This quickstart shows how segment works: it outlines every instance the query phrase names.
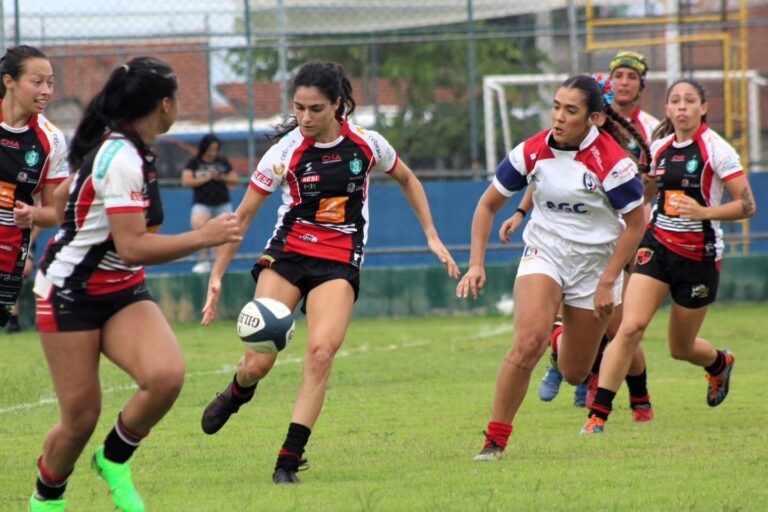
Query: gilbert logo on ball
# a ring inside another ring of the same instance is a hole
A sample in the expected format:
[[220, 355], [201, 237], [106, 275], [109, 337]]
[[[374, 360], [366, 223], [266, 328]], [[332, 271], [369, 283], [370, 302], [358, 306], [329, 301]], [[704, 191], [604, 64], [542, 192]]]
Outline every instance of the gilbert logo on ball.
[[295, 322], [291, 310], [281, 302], [268, 298], [258, 298], [247, 303], [240, 312], [237, 322], [237, 331], [240, 338], [247, 347], [259, 352], [273, 354], [283, 350], [292, 339], [295, 329]]

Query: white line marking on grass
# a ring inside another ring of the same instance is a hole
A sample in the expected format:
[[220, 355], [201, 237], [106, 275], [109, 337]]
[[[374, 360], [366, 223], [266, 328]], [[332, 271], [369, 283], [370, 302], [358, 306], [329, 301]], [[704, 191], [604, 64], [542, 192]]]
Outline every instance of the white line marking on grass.
[[[434, 343], [429, 340], [413, 340], [397, 344], [391, 344], [372, 350], [368, 343], [363, 343], [358, 349], [348, 350], [341, 350], [336, 354], [336, 358], [344, 358], [359, 354], [365, 354], [371, 352], [387, 352], [395, 350], [422, 347]], [[38, 401], [18, 404], [6, 407], [0, 408], [0, 414], [29, 410], [47, 405], [59, 404], [55, 395], [42, 398]], [[513, 331], [511, 326], [500, 326], [493, 329], [479, 332], [470, 336], [457, 337], [449, 339], [451, 343], [468, 341], [487, 338]], [[188, 373], [185, 377], [186, 382], [200, 377], [230, 373], [236, 370], [236, 366], [227, 364], [216, 370]], [[102, 396], [117, 393], [122, 391], [138, 389], [135, 384], [127, 384], [103, 389]], [[289, 356], [276, 361], [275, 366], [298, 364], [303, 362], [303, 357]]]

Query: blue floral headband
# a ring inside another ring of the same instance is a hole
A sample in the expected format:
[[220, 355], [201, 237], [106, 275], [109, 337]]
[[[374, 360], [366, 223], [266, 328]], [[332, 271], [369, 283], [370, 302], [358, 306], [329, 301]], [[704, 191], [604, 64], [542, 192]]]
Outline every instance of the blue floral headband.
[[615, 94], [614, 92], [613, 81], [609, 78], [604, 77], [602, 74], [596, 74], [591, 77], [597, 82], [600, 87], [603, 94], [604, 101], [606, 106], [608, 107], [612, 104]]

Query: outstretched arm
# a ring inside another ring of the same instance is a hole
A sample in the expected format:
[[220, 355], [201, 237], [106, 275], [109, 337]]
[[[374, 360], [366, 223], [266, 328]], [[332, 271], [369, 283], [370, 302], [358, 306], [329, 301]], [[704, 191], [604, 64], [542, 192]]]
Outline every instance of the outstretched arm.
[[471, 293], [475, 300], [486, 283], [484, 267], [484, 261], [488, 241], [494, 217], [506, 202], [508, 198], [502, 194], [491, 184], [481, 197], [477, 205], [473, 216], [471, 232], [471, 247], [469, 268], [457, 287], [457, 297], [466, 298]]
[[396, 167], [391, 175], [400, 185], [403, 192], [419, 221], [426, 236], [430, 249], [438, 258], [446, 269], [450, 277], [458, 278], [460, 274], [458, 267], [449, 252], [440, 240], [434, 225], [426, 194], [421, 183], [411, 170], [402, 160], [398, 160]]

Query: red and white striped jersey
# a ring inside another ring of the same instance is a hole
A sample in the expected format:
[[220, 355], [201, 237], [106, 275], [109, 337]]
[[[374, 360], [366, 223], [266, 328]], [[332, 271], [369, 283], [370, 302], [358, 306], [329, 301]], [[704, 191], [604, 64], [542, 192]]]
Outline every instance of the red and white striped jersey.
[[267, 250], [291, 252], [319, 258], [343, 262], [358, 267], [362, 264], [369, 220], [368, 197], [368, 176], [376, 167], [390, 173], [395, 169], [398, 159], [395, 149], [378, 133], [352, 124], [344, 120], [339, 138], [331, 143], [319, 143], [315, 139], [302, 136], [299, 127], [288, 133], [264, 155], [251, 177], [250, 188], [262, 194], [269, 194], [282, 188], [282, 200], [274, 233], [267, 245]]
[[724, 182], [744, 174], [738, 154], [722, 137], [703, 123], [701, 127], [691, 139], [681, 143], [676, 142], [674, 133], [654, 142], [652, 146], [652, 163], [650, 175], [654, 176], [658, 188], [656, 204], [652, 212], [650, 228], [657, 239], [675, 253], [697, 261], [719, 261], [722, 257], [724, 244], [719, 220], [691, 220], [681, 219], [675, 206], [677, 197], [684, 195], [694, 198], [699, 204], [706, 207], [722, 205]]
[[143, 266], [125, 264], [118, 255], [111, 235], [108, 215], [135, 212], [144, 214], [148, 230], [156, 231], [164, 219], [153, 156], [142, 154], [133, 143], [119, 134], [114, 134], [87, 156], [72, 182], [63, 225], [49, 243], [39, 268], [49, 282], [60, 288], [84, 290], [93, 296], [116, 292], [138, 284], [144, 279]]
[[578, 148], [566, 150], [555, 148], [551, 142], [551, 130], [543, 131], [515, 147], [497, 168], [493, 184], [501, 194], [508, 196], [528, 185], [532, 186], [534, 208], [529, 226], [534, 224], [567, 240], [585, 244], [603, 244], [615, 241], [624, 230], [625, 225], [619, 214], [630, 212], [642, 204], [642, 186], [637, 175], [637, 167], [618, 143], [607, 133], [593, 127]]
[[12, 304], [16, 301], [22, 282], [22, 277], [28, 251], [30, 229], [20, 229], [14, 221], [13, 212], [16, 200], [32, 205], [39, 201], [43, 185], [60, 183], [69, 175], [66, 142], [63, 133], [43, 116], [38, 114], [32, 115], [25, 126], [18, 128], [12, 127], [4, 123], [0, 111], [0, 305]]

